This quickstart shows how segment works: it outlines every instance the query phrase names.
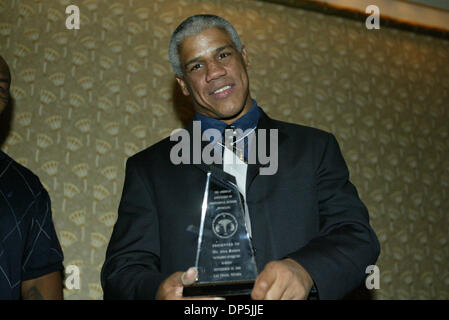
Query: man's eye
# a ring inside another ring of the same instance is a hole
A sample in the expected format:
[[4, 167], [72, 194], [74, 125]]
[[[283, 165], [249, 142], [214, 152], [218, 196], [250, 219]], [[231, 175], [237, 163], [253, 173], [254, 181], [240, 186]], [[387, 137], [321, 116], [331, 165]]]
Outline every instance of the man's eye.
[[200, 64], [196, 64], [192, 66], [190, 70], [190, 71], [194, 71], [199, 69], [201, 66]]
[[223, 59], [231, 55], [231, 53], [229, 52], [223, 52], [219, 54], [219, 58], [222, 59]]

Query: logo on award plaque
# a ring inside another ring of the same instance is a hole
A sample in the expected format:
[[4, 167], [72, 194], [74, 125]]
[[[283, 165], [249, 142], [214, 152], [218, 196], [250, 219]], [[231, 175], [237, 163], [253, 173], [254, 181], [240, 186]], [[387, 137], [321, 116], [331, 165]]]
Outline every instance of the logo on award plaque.
[[215, 235], [220, 238], [225, 239], [232, 237], [234, 235], [238, 228], [238, 223], [236, 219], [232, 214], [223, 212], [224, 213], [217, 214], [212, 223], [212, 229]]
[[198, 270], [198, 277], [195, 283], [184, 288], [183, 296], [221, 296], [225, 297], [250, 295], [254, 282], [257, 277], [257, 271], [252, 243], [245, 224], [244, 211], [240, 193], [236, 185], [216, 173], [208, 172], [202, 207], [196, 259], [195, 265]]

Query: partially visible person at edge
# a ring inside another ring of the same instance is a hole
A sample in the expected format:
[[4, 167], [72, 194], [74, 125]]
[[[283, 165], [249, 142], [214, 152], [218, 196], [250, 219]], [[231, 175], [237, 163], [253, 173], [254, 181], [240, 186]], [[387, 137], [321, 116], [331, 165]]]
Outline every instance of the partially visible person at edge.
[[[200, 121], [202, 131], [212, 127], [222, 132], [231, 125], [243, 132], [251, 128], [278, 130], [278, 171], [271, 175], [259, 175], [260, 163], [248, 163], [247, 150], [239, 171], [221, 166], [228, 173], [233, 172], [243, 197], [249, 218], [256, 263], [259, 273], [251, 293], [252, 299], [341, 299], [364, 282], [366, 266], [376, 263], [380, 250], [378, 240], [369, 223], [369, 215], [356, 190], [349, 180], [349, 173], [335, 137], [321, 130], [271, 119], [250, 95], [248, 74], [249, 57], [233, 26], [225, 19], [212, 15], [196, 15], [185, 20], [175, 30], [170, 41], [169, 56], [178, 83], [183, 93], [192, 98], [196, 121]], [[194, 268], [198, 236], [188, 230], [187, 226], [199, 226], [206, 173], [199, 164], [173, 164], [169, 155], [175, 142], [167, 138], [128, 159], [124, 186], [118, 216], [107, 251], [101, 278], [105, 299], [183, 299], [184, 286], [193, 283], [198, 271]], [[192, 124], [186, 129], [192, 137]]]
[[[63, 299], [62, 279], [63, 261], [63, 254], [53, 225], [50, 201], [49, 195], [40, 183], [39, 178], [30, 171], [16, 162], [0, 150], [0, 299], [5, 300], [34, 299]], [[9, 68], [4, 59], [0, 55], [0, 113], [5, 109], [9, 101], [9, 90], [11, 79]]]

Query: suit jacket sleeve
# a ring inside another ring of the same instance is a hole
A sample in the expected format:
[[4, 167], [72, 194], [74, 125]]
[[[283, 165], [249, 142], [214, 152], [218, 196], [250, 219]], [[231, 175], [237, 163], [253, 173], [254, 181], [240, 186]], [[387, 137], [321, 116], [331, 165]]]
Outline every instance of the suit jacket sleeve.
[[366, 208], [359, 198], [356, 190], [349, 180], [349, 173], [337, 142], [333, 135], [329, 134], [327, 142], [318, 167], [316, 173], [319, 215], [319, 234], [306, 245], [288, 256], [298, 262], [308, 271], [315, 283], [320, 299], [338, 299], [343, 297], [362, 283], [366, 275], [365, 271], [367, 266], [375, 263], [380, 251], [380, 247], [376, 236], [369, 224], [369, 216]]
[[159, 272], [159, 242], [158, 219], [154, 203], [154, 197], [150, 183], [141, 178], [143, 174], [135, 158], [130, 158], [127, 162], [125, 180], [121, 201], [119, 206], [118, 217], [107, 249], [105, 262], [101, 274], [101, 280], [105, 299], [154, 299], [160, 283], [167, 277]]

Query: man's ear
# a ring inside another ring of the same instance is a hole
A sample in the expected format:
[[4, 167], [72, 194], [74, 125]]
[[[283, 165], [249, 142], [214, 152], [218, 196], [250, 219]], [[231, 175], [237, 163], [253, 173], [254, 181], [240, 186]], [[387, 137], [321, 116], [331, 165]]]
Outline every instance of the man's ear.
[[242, 47], [241, 54], [246, 68], [248, 68], [250, 64], [249, 63], [248, 57], [247, 54], [246, 48], [243, 44]]
[[188, 89], [187, 84], [184, 79], [177, 75], [175, 77], [178, 83], [181, 88], [182, 91], [185, 96], [189, 96], [190, 94], [189, 90]]

